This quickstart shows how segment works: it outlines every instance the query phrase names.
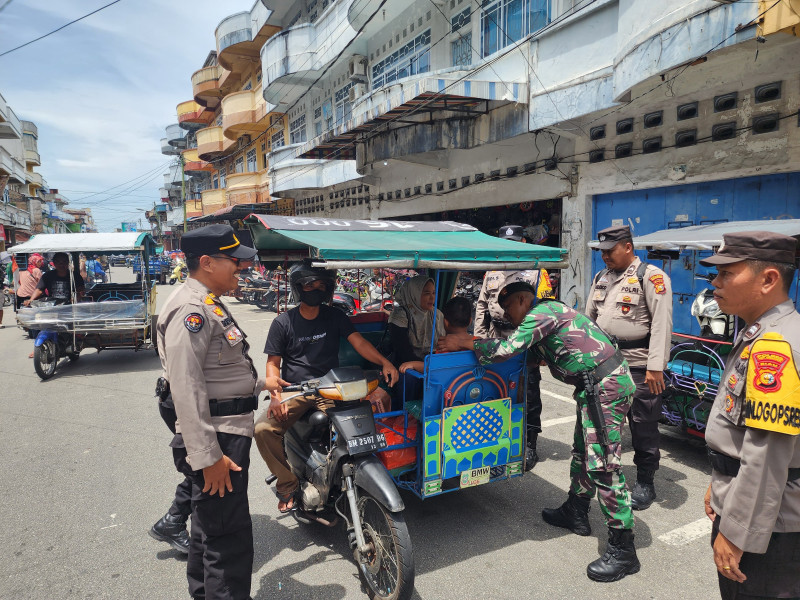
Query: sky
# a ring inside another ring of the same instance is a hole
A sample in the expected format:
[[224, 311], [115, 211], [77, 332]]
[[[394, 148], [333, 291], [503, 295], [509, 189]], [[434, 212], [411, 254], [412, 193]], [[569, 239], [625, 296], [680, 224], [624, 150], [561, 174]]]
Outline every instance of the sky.
[[[176, 105], [192, 98], [191, 74], [201, 68], [209, 52], [215, 49], [214, 31], [222, 18], [252, 8], [254, 0], [124, 0], [38, 42], [0, 58], [0, 92], [20, 119], [33, 121], [39, 129], [38, 149], [43, 163], [35, 169], [70, 202], [69, 208], [91, 208], [99, 231], [112, 231], [124, 221], [144, 221], [144, 211], [160, 200], [159, 188], [163, 186], [163, 174], [172, 158], [161, 154], [160, 140], [165, 136], [165, 127], [177, 122]], [[13, 0], [0, 13], [0, 53], [38, 37], [109, 3], [112, 0]]]

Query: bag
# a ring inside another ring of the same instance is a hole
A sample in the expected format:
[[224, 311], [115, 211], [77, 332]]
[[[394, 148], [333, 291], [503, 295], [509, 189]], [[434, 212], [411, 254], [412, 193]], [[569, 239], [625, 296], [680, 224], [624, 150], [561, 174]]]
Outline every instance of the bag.
[[[394, 358], [394, 346], [392, 342], [391, 337], [389, 334], [389, 324], [387, 323], [382, 336], [377, 346], [378, 352], [393, 364], [395, 364]], [[410, 316], [406, 307], [398, 305], [398, 308], [402, 309], [406, 314], [407, 320], [410, 325]]]
[[[400, 416], [380, 419], [376, 420], [376, 432], [385, 434], [388, 446], [404, 444], [409, 442], [404, 437], [396, 432], [401, 432], [413, 442], [417, 439], [418, 421], [412, 415], [408, 415], [408, 428], [404, 430], [404, 416]], [[387, 470], [391, 470], [410, 466], [416, 463], [417, 447], [411, 447], [378, 452], [377, 456]]]

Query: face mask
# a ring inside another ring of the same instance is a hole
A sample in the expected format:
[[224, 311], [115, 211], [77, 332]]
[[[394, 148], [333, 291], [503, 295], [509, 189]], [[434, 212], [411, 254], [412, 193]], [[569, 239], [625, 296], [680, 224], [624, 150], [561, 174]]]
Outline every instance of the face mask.
[[316, 289], [309, 291], [300, 291], [300, 301], [305, 304], [311, 307], [316, 307], [323, 303], [326, 299], [328, 295], [327, 291], [323, 290]]

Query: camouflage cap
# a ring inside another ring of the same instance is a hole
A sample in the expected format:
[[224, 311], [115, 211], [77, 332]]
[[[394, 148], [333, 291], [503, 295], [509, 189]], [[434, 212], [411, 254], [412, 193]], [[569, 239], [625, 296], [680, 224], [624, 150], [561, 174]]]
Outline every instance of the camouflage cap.
[[625, 241], [632, 241], [632, 237], [630, 227], [624, 225], [622, 226], [613, 226], [602, 230], [598, 232], [598, 239], [599, 243], [595, 249], [601, 250], [608, 250], [614, 247], [617, 243]]
[[709, 266], [731, 264], [747, 260], [755, 260], [796, 265], [796, 258], [797, 242], [794, 237], [767, 231], [746, 231], [744, 232], [729, 233], [723, 235], [723, 244], [719, 247], [714, 255], [699, 261], [702, 266]]

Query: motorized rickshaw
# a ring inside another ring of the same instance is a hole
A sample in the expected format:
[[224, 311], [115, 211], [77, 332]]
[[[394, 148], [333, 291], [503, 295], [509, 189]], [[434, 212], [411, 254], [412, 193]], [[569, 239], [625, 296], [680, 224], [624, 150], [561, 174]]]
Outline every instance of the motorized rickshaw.
[[[727, 233], [758, 230], [784, 234], [800, 239], [800, 219], [784, 220], [732, 221], [666, 229], [633, 238], [634, 247], [644, 260], [662, 261], [664, 271], [670, 275], [673, 291], [673, 343], [665, 375], [670, 385], [664, 397], [662, 414], [665, 423], [682, 428], [690, 435], [703, 438], [710, 409], [719, 388], [727, 356], [742, 325], [741, 321], [720, 311], [710, 291], [715, 269], [700, 265], [698, 261], [710, 255], [723, 244], [723, 235]], [[796, 276], [789, 295], [797, 305], [798, 281]]]
[[25, 329], [36, 333], [34, 349], [34, 367], [41, 379], [46, 380], [54, 375], [59, 361], [65, 357], [75, 362], [84, 348], [145, 350], [155, 348], [156, 302], [156, 282], [146, 273], [139, 281], [131, 283], [106, 282], [92, 285], [85, 283], [85, 295], [80, 299], [75, 286], [75, 277], [80, 255], [121, 253], [138, 255], [146, 262], [157, 246], [149, 233], [126, 232], [122, 233], [38, 234], [29, 240], [10, 249], [22, 267], [30, 254], [37, 253], [44, 255], [60, 252], [68, 253], [70, 260], [70, 303], [57, 305], [44, 297], [33, 306], [20, 309], [17, 314], [18, 323]]

